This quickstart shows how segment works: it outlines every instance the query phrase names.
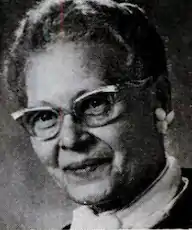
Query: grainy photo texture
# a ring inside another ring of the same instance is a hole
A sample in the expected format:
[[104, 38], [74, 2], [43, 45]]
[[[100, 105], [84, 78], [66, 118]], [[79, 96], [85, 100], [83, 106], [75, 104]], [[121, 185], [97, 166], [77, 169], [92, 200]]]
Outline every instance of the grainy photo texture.
[[[4, 25], [2, 29], [1, 68], [1, 115], [4, 120], [0, 126], [1, 150], [1, 180], [0, 198], [2, 205], [0, 211], [1, 229], [67, 229], [74, 230], [111, 229], [192, 228], [192, 172], [190, 163], [191, 155], [184, 160], [178, 150], [177, 125], [174, 121], [177, 117], [178, 100], [177, 78], [173, 71], [177, 56], [170, 58], [167, 43], [169, 39], [158, 26], [158, 19], [155, 15], [158, 1], [143, 3], [126, 0], [46, 0], [33, 2], [23, 9], [17, 23], [10, 21], [6, 2], [2, 2], [2, 21]], [[189, 79], [186, 93], [191, 99]], [[192, 77], [189, 68], [186, 79]]]

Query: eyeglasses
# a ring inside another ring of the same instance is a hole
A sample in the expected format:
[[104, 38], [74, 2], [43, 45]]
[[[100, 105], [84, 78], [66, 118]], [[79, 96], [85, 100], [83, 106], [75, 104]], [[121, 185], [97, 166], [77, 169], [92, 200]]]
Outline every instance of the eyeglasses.
[[[91, 92], [86, 93], [74, 100], [71, 107], [71, 112], [64, 109], [54, 108], [48, 106], [44, 106], [33, 108], [25, 108], [11, 114], [14, 120], [17, 120], [28, 131], [30, 135], [38, 138], [42, 140], [48, 140], [54, 138], [60, 132], [65, 115], [70, 114], [73, 116], [74, 121], [88, 127], [98, 127], [106, 125], [111, 122], [115, 119], [118, 118], [122, 111], [123, 106], [118, 96], [119, 89], [118, 86], [111, 85], [109, 86], [105, 86]], [[138, 82], [136, 84], [132, 83], [131, 87], [139, 87]], [[143, 85], [149, 80], [145, 79], [145, 82], [140, 82], [140, 85]]]
[[70, 114], [73, 116], [75, 121], [89, 127], [99, 127], [105, 125], [119, 115], [120, 106], [115, 102], [117, 98], [116, 94], [118, 90], [116, 86], [108, 86], [97, 89], [91, 92], [86, 93], [79, 97], [72, 103], [72, 107], [70, 112], [64, 109], [53, 108], [49, 106], [45, 106], [33, 108], [27, 108], [23, 109], [11, 114], [14, 120], [19, 121], [29, 133], [31, 135], [37, 137], [41, 139], [46, 140], [50, 139], [56, 136], [60, 131], [62, 124], [64, 118], [65, 120], [65, 115]]

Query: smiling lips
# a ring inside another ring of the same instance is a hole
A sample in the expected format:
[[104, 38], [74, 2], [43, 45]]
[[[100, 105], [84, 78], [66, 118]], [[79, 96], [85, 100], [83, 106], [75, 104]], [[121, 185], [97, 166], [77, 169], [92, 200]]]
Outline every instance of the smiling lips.
[[108, 158], [110, 157], [106, 158], [100, 158], [88, 159], [82, 162], [72, 163], [69, 165], [63, 168], [63, 170], [64, 172], [72, 174], [76, 176], [82, 177], [86, 177], [92, 172], [97, 171], [97, 169], [101, 168], [106, 165], [107, 165], [112, 162], [112, 158]]

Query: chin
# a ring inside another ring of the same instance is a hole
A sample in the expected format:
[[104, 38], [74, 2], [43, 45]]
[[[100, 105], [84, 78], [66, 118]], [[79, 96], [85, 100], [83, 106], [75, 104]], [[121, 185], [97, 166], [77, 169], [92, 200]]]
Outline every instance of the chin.
[[105, 179], [92, 182], [84, 184], [68, 184], [66, 189], [71, 199], [75, 202], [80, 204], [84, 204], [91, 205], [98, 204], [106, 199], [110, 194], [112, 190], [111, 184], [109, 178], [105, 178]]

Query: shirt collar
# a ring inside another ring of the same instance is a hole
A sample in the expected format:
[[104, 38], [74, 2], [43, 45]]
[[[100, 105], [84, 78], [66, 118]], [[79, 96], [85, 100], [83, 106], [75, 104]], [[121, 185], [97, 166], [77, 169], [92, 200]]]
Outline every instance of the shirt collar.
[[[166, 165], [164, 169], [159, 176], [140, 196], [136, 198], [135, 202], [128, 208], [124, 210], [118, 211], [117, 213], [113, 213], [120, 220], [122, 224], [122, 228], [151, 228], [165, 218], [165, 217], [173, 206], [183, 193], [187, 187], [188, 183], [187, 179], [181, 177], [181, 170], [177, 161], [173, 156], [168, 156], [167, 154], [166, 159], [167, 157]], [[183, 179], [184, 185], [183, 187], [178, 194], [177, 193], [180, 184]]]
[[[177, 161], [173, 156], [167, 156], [166, 165], [164, 169], [155, 181], [139, 196], [132, 203], [132, 205], [125, 209], [117, 212], [106, 212], [100, 213], [97, 217], [88, 206], [82, 206], [74, 210], [73, 215], [72, 228], [80, 229], [79, 226], [83, 226], [83, 228], [88, 229], [92, 229], [96, 227], [96, 225], [101, 227], [105, 229], [110, 229], [115, 226], [121, 226], [120, 229], [143, 228], [152, 228], [166, 217], [170, 211], [187, 188], [188, 184], [188, 179], [181, 177], [181, 170]], [[184, 183], [183, 187], [179, 189], [182, 179]]]

